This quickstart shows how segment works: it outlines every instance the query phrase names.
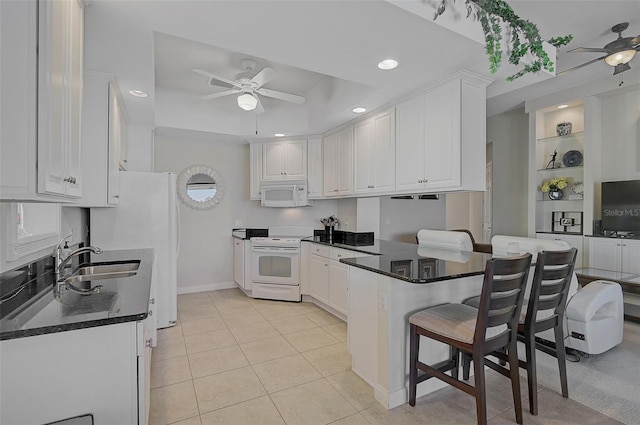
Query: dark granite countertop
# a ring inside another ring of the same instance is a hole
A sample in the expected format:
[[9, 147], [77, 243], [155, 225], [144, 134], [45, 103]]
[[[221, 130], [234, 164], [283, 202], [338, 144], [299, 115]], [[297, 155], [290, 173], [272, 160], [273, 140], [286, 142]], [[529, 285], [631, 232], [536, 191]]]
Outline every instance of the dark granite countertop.
[[74, 285], [86, 288], [102, 285], [101, 292], [84, 296], [63, 288], [61, 300], [54, 299], [53, 290], [54, 276], [52, 262], [43, 258], [42, 265], [36, 264], [36, 269], [31, 273], [27, 272], [26, 268], [3, 274], [2, 287], [9, 283], [14, 286], [22, 281], [25, 283], [26, 299], [17, 307], [9, 309], [7, 304], [0, 305], [0, 340], [4, 340], [111, 324], [142, 320], [147, 317], [154, 255], [153, 249], [137, 249], [133, 250], [115, 250], [105, 251], [101, 254], [86, 254], [75, 268], [88, 263], [99, 263], [129, 260], [141, 261], [135, 275], [127, 277], [95, 280], [91, 282], [79, 282]]
[[465, 251], [455, 251], [420, 247], [416, 244], [381, 240], [376, 239], [373, 245], [361, 246], [355, 246], [325, 242], [320, 239], [315, 238], [305, 240], [307, 241], [370, 254], [373, 256], [354, 258], [342, 258], [340, 262], [407, 282], [421, 284], [483, 274], [486, 261], [491, 258], [491, 254]]
[[640, 234], [636, 234], [627, 236], [621, 236], [617, 235], [613, 234], [615, 235], [584, 235], [587, 237], [597, 238], [616, 239], [625, 239], [640, 240]]

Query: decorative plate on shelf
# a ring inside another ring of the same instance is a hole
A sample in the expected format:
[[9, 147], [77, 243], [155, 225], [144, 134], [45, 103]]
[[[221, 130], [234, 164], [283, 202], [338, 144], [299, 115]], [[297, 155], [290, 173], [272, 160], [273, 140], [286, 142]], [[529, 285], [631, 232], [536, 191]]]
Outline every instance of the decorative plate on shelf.
[[572, 194], [580, 196], [583, 196], [584, 194], [584, 186], [583, 182], [578, 182], [572, 185], [570, 190]]
[[562, 162], [565, 167], [571, 167], [578, 166], [582, 164], [583, 156], [581, 152], [576, 150], [570, 150], [563, 155]]

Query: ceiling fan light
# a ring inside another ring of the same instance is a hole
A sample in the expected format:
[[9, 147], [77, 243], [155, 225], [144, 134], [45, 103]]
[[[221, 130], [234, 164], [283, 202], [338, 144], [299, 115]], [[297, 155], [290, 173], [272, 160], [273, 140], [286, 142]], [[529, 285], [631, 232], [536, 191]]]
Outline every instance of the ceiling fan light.
[[255, 109], [257, 105], [257, 100], [252, 94], [248, 93], [244, 93], [239, 96], [238, 96], [237, 100], [238, 106], [242, 109], [246, 111], [250, 111]]
[[623, 64], [620, 64], [615, 66], [613, 75], [616, 75], [632, 68], [626, 63]]
[[611, 66], [615, 66], [628, 63], [634, 57], [636, 53], [636, 49], [631, 49], [613, 53], [604, 59], [607, 64]]

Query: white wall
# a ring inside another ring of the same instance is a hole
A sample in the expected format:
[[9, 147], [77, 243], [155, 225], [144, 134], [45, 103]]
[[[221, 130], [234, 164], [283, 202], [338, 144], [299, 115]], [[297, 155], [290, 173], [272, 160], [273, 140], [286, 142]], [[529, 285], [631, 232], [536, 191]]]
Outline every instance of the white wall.
[[445, 229], [446, 209], [446, 197], [449, 195], [440, 195], [439, 200], [424, 200], [414, 199], [410, 200], [398, 199], [392, 199], [388, 196], [380, 198], [380, 239], [414, 243], [417, 231], [423, 228], [434, 229]]
[[[267, 208], [259, 206], [259, 201], [249, 201], [249, 146], [231, 141], [224, 141], [222, 137], [213, 135], [209, 138], [185, 132], [183, 136], [173, 135], [156, 135], [154, 143], [154, 154], [155, 172], [168, 171], [179, 173], [186, 167], [196, 164], [206, 164], [220, 172], [224, 179], [225, 187], [225, 197], [216, 208], [206, 211], [195, 211], [181, 204], [181, 233], [180, 256], [178, 260], [178, 289], [183, 292], [194, 286], [214, 288], [233, 282], [233, 255], [231, 233], [233, 227], [267, 227], [277, 225], [301, 225], [322, 229], [319, 219], [337, 213], [337, 200], [325, 200], [315, 201], [313, 207], [295, 208]], [[236, 221], [241, 221], [243, 226], [235, 226]]]
[[135, 125], [129, 124], [127, 127], [127, 138], [125, 158], [127, 159], [127, 171], [153, 171], [153, 133], [154, 127], [142, 125]]
[[470, 231], [476, 241], [482, 241], [483, 235], [482, 231], [483, 211], [483, 203], [484, 192], [467, 192], [463, 193], [451, 193], [446, 195], [446, 212], [445, 229], [466, 229]]
[[[523, 109], [519, 109], [494, 116], [487, 119], [487, 141], [492, 143], [492, 161], [493, 167], [492, 194], [493, 234], [498, 234], [520, 236], [527, 236], [527, 229], [528, 163], [528, 116]], [[483, 239], [476, 236], [476, 240]]]
[[635, 179], [640, 179], [640, 89], [636, 89], [610, 96], [603, 96], [601, 105], [602, 113], [602, 119], [601, 176], [603, 181]]

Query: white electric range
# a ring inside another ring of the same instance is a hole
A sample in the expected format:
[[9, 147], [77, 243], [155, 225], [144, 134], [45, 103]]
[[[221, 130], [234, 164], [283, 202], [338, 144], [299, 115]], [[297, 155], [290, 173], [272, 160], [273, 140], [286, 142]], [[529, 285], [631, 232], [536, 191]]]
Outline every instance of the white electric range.
[[252, 298], [292, 301], [301, 301], [300, 280], [300, 262], [301, 240], [313, 236], [313, 228], [302, 226], [275, 226], [269, 228], [268, 237], [257, 237], [251, 238], [252, 266]]

